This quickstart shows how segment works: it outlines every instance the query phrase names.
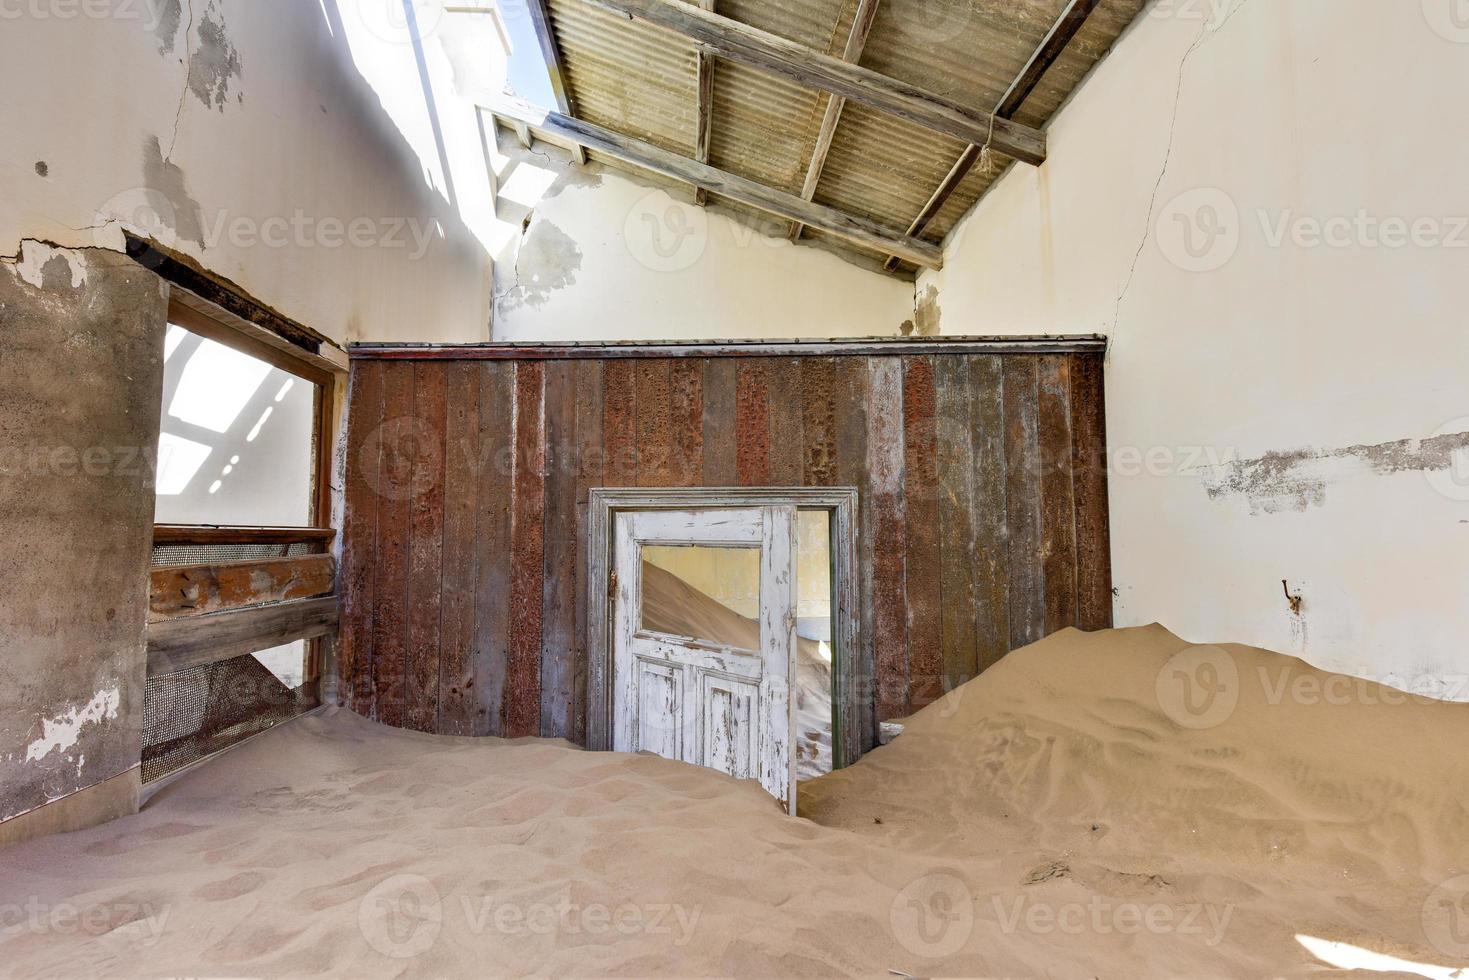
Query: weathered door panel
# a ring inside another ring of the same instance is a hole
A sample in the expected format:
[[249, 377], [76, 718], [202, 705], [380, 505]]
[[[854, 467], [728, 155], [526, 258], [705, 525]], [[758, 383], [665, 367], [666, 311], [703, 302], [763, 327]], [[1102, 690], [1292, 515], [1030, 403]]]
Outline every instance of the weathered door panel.
[[[614, 696], [613, 747], [620, 751], [646, 751], [758, 781], [786, 807], [794, 805], [791, 688], [795, 634], [794, 507], [764, 507], [714, 510], [625, 512], [618, 515], [615, 530]], [[679, 576], [688, 575], [733, 588], [752, 578], [751, 589], [729, 601], [749, 606], [743, 612], [730, 609]]]

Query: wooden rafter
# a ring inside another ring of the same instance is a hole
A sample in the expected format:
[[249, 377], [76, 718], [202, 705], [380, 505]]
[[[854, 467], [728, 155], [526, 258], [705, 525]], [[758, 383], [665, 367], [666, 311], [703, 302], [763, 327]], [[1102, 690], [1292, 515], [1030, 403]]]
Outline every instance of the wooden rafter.
[[1038, 164], [1045, 160], [1045, 136], [1042, 131], [953, 103], [942, 96], [731, 19], [676, 0], [587, 0], [602, 8], [653, 24], [695, 41], [719, 56], [792, 78], [798, 82], [889, 113], [929, 129], [973, 143], [991, 142], [995, 150], [1027, 163]]
[[[829, 95], [813, 153], [808, 165], [801, 195], [806, 200], [813, 200], [839, 122], [847, 99], [837, 95]], [[842, 56], [843, 60], [854, 64], [859, 61], [875, 18], [880, 0], [860, 0]], [[804, 226], [793, 221], [788, 235], [793, 241], [799, 239]]]
[[[714, 56], [701, 50], [697, 55], [697, 126], [695, 159], [701, 163], [709, 164], [712, 133]], [[695, 189], [695, 203], [702, 208], [707, 202], [707, 191], [700, 187]], [[715, 0], [698, 0], [700, 7], [712, 13], [715, 9]]]
[[[1009, 120], [1021, 107], [1047, 71], [1073, 39], [1101, 0], [1071, 0], [1025, 66], [997, 105], [995, 116]], [[964, 151], [906, 231], [913, 238], [920, 235], [981, 157], [981, 145], [971, 144]], [[901, 260], [891, 256], [884, 267], [892, 272]]]
[[[552, 26], [546, 0], [526, 0], [526, 4], [541, 51], [549, 73], [554, 96], [560, 112], [569, 116], [574, 114], [559, 49]], [[579, 164], [585, 164], [586, 156], [583, 147], [573, 146], [572, 151], [573, 160]]]
[[795, 221], [865, 247], [897, 255], [920, 266], [937, 269], [942, 265], [941, 249], [933, 244], [902, 236], [869, 219], [810, 202], [794, 194], [768, 186], [600, 126], [505, 97], [483, 107], [496, 117], [511, 122], [517, 121], [559, 139], [568, 140], [667, 177], [677, 179], [785, 219]]

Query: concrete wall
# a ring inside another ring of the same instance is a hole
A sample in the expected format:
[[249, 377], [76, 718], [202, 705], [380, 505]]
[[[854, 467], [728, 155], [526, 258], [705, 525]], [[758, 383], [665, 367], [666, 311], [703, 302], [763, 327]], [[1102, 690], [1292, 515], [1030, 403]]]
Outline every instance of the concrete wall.
[[[1445, 99], [1469, 86], [1469, 25], [1453, 20], [1454, 0], [1159, 0], [1053, 122], [1047, 165], [1013, 170], [951, 239], [943, 272], [920, 279], [919, 298], [936, 301], [944, 333], [1105, 332], [1112, 338], [1107, 380], [1117, 624], [1160, 622], [1192, 639], [1242, 641], [1296, 653], [1322, 666], [1469, 698], [1469, 397], [1464, 365], [1469, 364], [1469, 229], [1469, 130], [1445, 117]], [[1303, 600], [1297, 616], [1283, 594], [1282, 578]]]
[[[148, 567], [153, 503], [152, 457], [157, 445], [166, 297], [155, 276], [125, 258], [104, 251], [62, 252], [32, 244], [18, 262], [0, 262], [0, 538], [6, 542], [6, 569], [0, 580], [0, 821], [35, 811], [82, 788], [128, 774], [135, 780], [140, 751]], [[116, 812], [120, 796], [108, 793], [108, 816]]]

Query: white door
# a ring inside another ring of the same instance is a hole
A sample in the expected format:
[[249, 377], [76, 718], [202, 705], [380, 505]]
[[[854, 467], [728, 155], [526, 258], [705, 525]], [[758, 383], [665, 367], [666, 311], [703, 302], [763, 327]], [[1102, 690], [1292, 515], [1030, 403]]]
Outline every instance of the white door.
[[737, 509], [620, 512], [615, 525], [613, 747], [617, 751], [644, 751], [756, 780], [793, 813], [795, 797], [795, 769], [792, 756], [793, 704], [791, 697], [795, 635], [795, 507], [761, 507]]

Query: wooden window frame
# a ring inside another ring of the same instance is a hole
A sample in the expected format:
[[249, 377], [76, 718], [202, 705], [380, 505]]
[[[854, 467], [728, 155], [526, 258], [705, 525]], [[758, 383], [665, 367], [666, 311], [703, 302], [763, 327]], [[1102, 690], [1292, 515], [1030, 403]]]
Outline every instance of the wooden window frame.
[[[287, 350], [267, 343], [182, 301], [176, 288], [170, 297], [168, 322], [266, 363], [314, 385], [313, 468], [310, 524], [301, 530], [325, 531], [330, 529], [331, 505], [330, 477], [333, 418], [337, 379], [335, 373]], [[194, 525], [164, 525], [170, 528], [183, 529]], [[198, 525], [200, 529], [226, 530], [208, 525]], [[250, 527], [227, 529], [247, 533]]]
[[[257, 359], [313, 385], [312, 473], [309, 526], [285, 527], [154, 524], [153, 544], [311, 544], [330, 554], [336, 533], [331, 527], [332, 497], [330, 479], [338, 374], [324, 359], [298, 348], [263, 327], [223, 312], [212, 314], [209, 303], [175, 286], [170, 291], [168, 323]], [[164, 656], [165, 639], [173, 630], [186, 638], [227, 619], [249, 622], [300, 613], [292, 607], [313, 605], [312, 631], [302, 638], [306, 641], [305, 683], [313, 686], [319, 703], [324, 662], [322, 637], [335, 632], [337, 597], [249, 608], [197, 620], [155, 624], [150, 630], [150, 673], [167, 673], [178, 664]], [[215, 654], [202, 659], [220, 659]]]

